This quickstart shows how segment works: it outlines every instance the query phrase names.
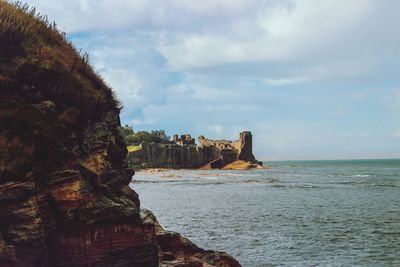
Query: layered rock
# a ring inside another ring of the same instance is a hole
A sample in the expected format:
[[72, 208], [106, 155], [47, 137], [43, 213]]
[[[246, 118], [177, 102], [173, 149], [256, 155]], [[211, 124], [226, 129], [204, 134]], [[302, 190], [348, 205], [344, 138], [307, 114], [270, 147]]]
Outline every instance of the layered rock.
[[120, 133], [119, 108], [112, 92], [93, 71], [87, 62], [86, 56], [80, 56], [65, 39], [63, 34], [56, 31], [54, 25], [47, 23], [43, 17], [39, 18], [28, 7], [12, 5], [0, 0], [0, 195], [0, 266], [159, 266], [159, 250], [154, 222], [144, 221], [140, 214], [140, 204], [138, 196], [129, 186], [133, 172], [128, 168], [126, 160], [127, 149]]
[[[194, 140], [187, 134], [180, 137], [175, 134], [171, 144], [167, 144], [150, 142], [142, 142], [138, 149], [128, 154], [128, 164], [132, 169], [151, 168], [194, 168], [209, 169], [222, 168], [236, 161], [243, 161], [247, 163], [247, 167], [253, 167], [262, 166], [262, 163], [256, 160], [252, 151], [252, 135], [250, 131], [240, 133], [239, 141], [219, 140], [215, 140], [207, 139], [203, 136], [198, 137], [199, 145], [196, 145]], [[237, 162], [236, 167], [241, 166]]]
[[128, 163], [132, 169], [149, 168], [197, 168], [218, 157], [218, 151], [212, 148], [204, 148], [193, 145], [187, 145], [167, 144], [144, 142], [140, 144], [140, 149], [134, 152], [128, 154]]
[[144, 222], [154, 224], [156, 231], [156, 242], [158, 247], [160, 262], [160, 266], [165, 267], [210, 267], [212, 266], [227, 267], [231, 266], [236, 267], [242, 266], [237, 261], [229, 255], [223, 252], [219, 252], [201, 249], [190, 241], [178, 233], [167, 231], [161, 226], [154, 215], [150, 211], [143, 209], [141, 213], [141, 217]]

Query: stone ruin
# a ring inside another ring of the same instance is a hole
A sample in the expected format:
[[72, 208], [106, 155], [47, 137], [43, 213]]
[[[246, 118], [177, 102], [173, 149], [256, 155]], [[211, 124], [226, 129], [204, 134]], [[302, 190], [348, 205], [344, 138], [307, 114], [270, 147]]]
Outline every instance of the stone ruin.
[[180, 139], [179, 136], [176, 134], [175, 134], [172, 141], [174, 144], [182, 146], [187, 145], [195, 145], [195, 139], [190, 136], [192, 135], [189, 134], [181, 135]]
[[252, 150], [252, 135], [250, 131], [241, 132], [238, 140], [234, 141], [226, 140], [214, 140], [208, 139], [203, 136], [199, 136], [198, 140], [199, 144], [197, 146], [194, 138], [192, 138], [190, 134], [186, 134], [179, 136], [175, 134], [170, 144], [164, 144], [144, 142], [140, 145], [142, 149], [129, 154], [128, 159], [130, 167], [134, 169], [141, 168], [199, 168], [205, 166], [212, 168], [221, 168], [230, 163], [240, 160], [259, 165], [262, 164], [255, 159]]
[[225, 140], [215, 140], [207, 139], [202, 135], [198, 138], [200, 146], [205, 147], [210, 146], [215, 147], [221, 150], [227, 149], [237, 151], [237, 160], [241, 160], [253, 162], [255, 158], [252, 151], [252, 133], [249, 131], [245, 131], [240, 133], [239, 140], [235, 141]]

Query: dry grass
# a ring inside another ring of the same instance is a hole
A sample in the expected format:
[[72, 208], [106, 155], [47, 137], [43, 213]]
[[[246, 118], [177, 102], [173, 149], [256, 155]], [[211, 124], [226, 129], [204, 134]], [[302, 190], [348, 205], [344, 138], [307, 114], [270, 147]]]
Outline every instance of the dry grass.
[[127, 147], [128, 153], [133, 153], [139, 151], [143, 149], [141, 146], [137, 146], [131, 145]]
[[36, 33], [45, 34], [48, 40], [51, 41], [62, 40], [66, 33], [60, 33], [57, 29], [56, 24], [48, 22], [47, 16], [37, 13], [35, 8], [31, 8], [26, 4], [19, 2], [8, 3], [2, 0], [0, 3], [0, 36], [4, 39], [15, 41], [33, 40], [38, 38]]
[[[94, 72], [90, 65], [88, 54], [81, 51], [77, 51], [66, 37], [65, 32], [59, 31], [55, 22], [49, 22], [47, 16], [36, 12], [36, 9], [20, 2], [15, 2], [9, 3], [3, 0], [0, 0], [0, 58], [2, 63], [0, 67], [0, 79], [13, 78], [8, 76], [7, 70], [13, 73], [14, 69], [8, 70], [8, 64], [15, 68], [21, 67], [28, 64], [40, 65], [42, 68], [50, 70], [62, 70], [74, 74], [84, 87], [88, 87], [94, 91], [108, 91], [112, 97], [112, 93], [101, 78]], [[101, 93], [95, 98], [100, 98]]]
[[[47, 125], [43, 120], [49, 119], [33, 107], [43, 101], [52, 101], [55, 105], [57, 114], [63, 119], [58, 122], [72, 125], [81, 125], [80, 129], [85, 129], [84, 125], [94, 120], [106, 110], [121, 108], [116, 100], [112, 91], [90, 65], [88, 54], [77, 51], [67, 39], [65, 33], [58, 30], [56, 23], [48, 21], [47, 16], [39, 13], [33, 8], [19, 2], [10, 3], [0, 0], [0, 118], [0, 128], [10, 117], [6, 110], [16, 110], [21, 108], [25, 109], [31, 106], [32, 129], [37, 128], [42, 119], [41, 125]], [[18, 125], [26, 124], [26, 119], [21, 118], [21, 123], [14, 122]], [[68, 110], [75, 112], [66, 112]]]
[[[20, 2], [13, 2], [9, 3], [3, 0], [0, 0], [0, 40], [2, 40], [1, 45], [2, 46], [12, 52], [11, 55], [13, 55], [17, 52], [23, 52], [20, 50], [35, 49], [40, 54], [47, 55], [50, 46], [60, 46], [64, 48], [68, 48], [69, 52], [74, 52], [65, 54], [68, 55], [79, 55], [79, 59], [64, 58], [64, 62], [72, 64], [77, 61], [81, 63], [88, 64], [89, 58], [87, 53], [77, 53], [71, 44], [66, 38], [66, 33], [59, 31], [55, 22], [49, 22], [47, 16], [36, 12], [36, 9]], [[10, 57], [10, 53], [4, 56]]]

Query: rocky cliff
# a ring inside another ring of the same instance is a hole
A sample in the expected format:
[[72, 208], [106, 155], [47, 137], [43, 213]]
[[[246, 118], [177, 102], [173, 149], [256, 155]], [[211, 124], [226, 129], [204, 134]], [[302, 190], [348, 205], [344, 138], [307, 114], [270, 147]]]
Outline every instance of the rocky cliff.
[[183, 135], [179, 138], [175, 135], [171, 144], [166, 144], [150, 142], [142, 142], [138, 148], [128, 154], [128, 163], [131, 169], [150, 168], [200, 168], [204, 169], [209, 168], [222, 168], [236, 161], [242, 162], [245, 164], [236, 164], [235, 167], [245, 166], [244, 169], [262, 166], [262, 163], [256, 160], [252, 151], [252, 135], [250, 131], [240, 133], [240, 139], [234, 142], [227, 140], [216, 140], [206, 139], [203, 135], [198, 138], [199, 143], [197, 146], [189, 134]]
[[127, 149], [120, 133], [119, 106], [111, 91], [93, 71], [88, 63], [87, 57], [77, 54], [75, 50], [45, 17], [38, 16], [25, 6], [12, 5], [0, 0], [0, 244], [0, 266], [160, 266], [212, 266], [219, 260], [223, 266], [240, 266], [238, 262], [226, 255], [222, 258], [211, 253], [191, 246], [178, 234], [155, 231], [157, 224], [152, 220], [146, 220], [141, 212], [138, 195], [129, 186], [133, 173], [128, 167], [126, 161]]
[[132, 169], [149, 168], [197, 168], [218, 157], [216, 150], [212, 148], [204, 148], [193, 145], [187, 145], [167, 144], [144, 142], [140, 144], [140, 149], [128, 154], [128, 161], [129, 165]]

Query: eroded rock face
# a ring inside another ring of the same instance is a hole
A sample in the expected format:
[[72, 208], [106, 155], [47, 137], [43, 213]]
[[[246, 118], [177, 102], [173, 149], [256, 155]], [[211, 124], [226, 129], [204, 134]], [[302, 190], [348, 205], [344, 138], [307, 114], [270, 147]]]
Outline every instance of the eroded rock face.
[[[128, 169], [125, 161], [126, 149], [118, 130], [119, 125], [118, 110], [113, 107], [100, 113], [99, 119], [86, 123], [84, 127], [74, 128], [82, 130], [67, 129], [54, 136], [48, 136], [48, 132], [41, 129], [42, 120], [30, 121], [21, 119], [19, 127], [15, 128], [6, 123], [2, 123], [0, 134], [1, 153], [0, 162], [0, 220], [1, 240], [0, 255], [23, 266], [87, 266], [88, 262], [96, 266], [128, 266], [133, 263], [137, 266], [157, 266], [154, 229], [152, 225], [144, 225], [139, 218], [140, 203], [137, 195], [128, 185], [133, 173]], [[120, 265], [105, 265], [114, 258], [118, 258]], [[1, 103], [0, 112], [4, 112], [3, 107], [11, 104], [3, 98]], [[26, 131], [22, 129], [23, 124], [31, 124], [32, 128]], [[17, 107], [9, 119], [14, 121], [14, 114], [18, 115]], [[42, 112], [32, 109], [31, 113], [39, 112], [38, 117], [42, 117]], [[43, 118], [58, 115], [45, 113]], [[26, 106], [29, 99], [25, 96]], [[59, 113], [65, 112], [60, 108]]]
[[[119, 109], [112, 92], [93, 71], [87, 63], [54, 28], [27, 12], [26, 8], [16, 7], [0, 0], [0, 266], [132, 266], [158, 266], [154, 226], [143, 224], [139, 216], [140, 204], [137, 194], [128, 186], [133, 172], [128, 168], [125, 160], [127, 151], [120, 132]], [[107, 264], [117, 258], [114, 265]]]
[[219, 252], [201, 249], [189, 240], [178, 233], [167, 231], [161, 227], [155, 216], [149, 211], [144, 208], [141, 212], [141, 217], [143, 221], [155, 225], [156, 233], [156, 240], [159, 252], [160, 266], [165, 267], [209, 267], [213, 266], [224, 267], [239, 267], [241, 266], [239, 262], [229, 255], [223, 252]]
[[236, 161], [246, 161], [250, 167], [262, 165], [262, 163], [256, 160], [252, 151], [252, 134], [248, 131], [240, 133], [240, 139], [234, 142], [227, 140], [215, 140], [207, 139], [203, 136], [198, 137], [199, 145], [196, 145], [190, 135], [183, 135], [180, 139], [176, 134], [173, 139], [173, 144], [166, 144], [150, 142], [145, 142], [141, 143], [138, 150], [129, 153], [128, 158], [129, 167], [133, 169], [150, 168], [192, 168], [208, 169], [221, 168]]
[[78, 55], [74, 49], [54, 27], [39, 19], [26, 9], [0, 1], [0, 266], [79, 266], [113, 267], [138, 266], [159, 266], [158, 250], [154, 223], [144, 221], [140, 215], [140, 204], [138, 196], [129, 186], [133, 172], [128, 167], [126, 161], [127, 150], [120, 132], [119, 108], [112, 92], [93, 71], [85, 58]]
[[252, 136], [251, 132], [247, 131], [244, 132], [240, 133], [240, 137], [239, 142], [240, 146], [237, 158], [238, 160], [242, 160], [252, 162], [256, 161], [252, 151]]
[[202, 148], [192, 144], [188, 145], [162, 144], [158, 143], [142, 142], [140, 150], [128, 154], [128, 160], [129, 164], [132, 169], [149, 168], [197, 168], [214, 159], [219, 152], [214, 148]]

